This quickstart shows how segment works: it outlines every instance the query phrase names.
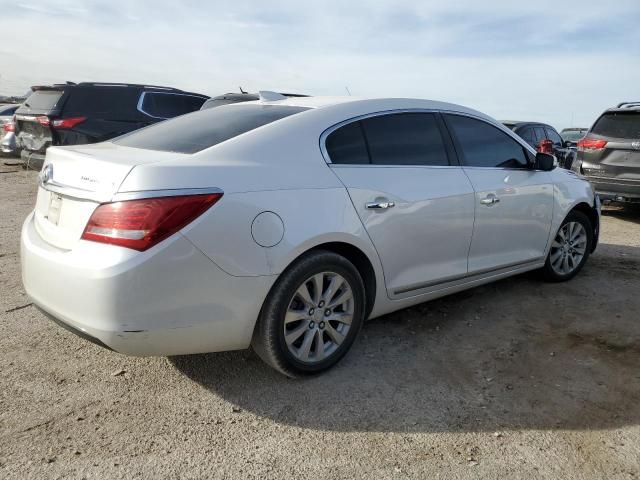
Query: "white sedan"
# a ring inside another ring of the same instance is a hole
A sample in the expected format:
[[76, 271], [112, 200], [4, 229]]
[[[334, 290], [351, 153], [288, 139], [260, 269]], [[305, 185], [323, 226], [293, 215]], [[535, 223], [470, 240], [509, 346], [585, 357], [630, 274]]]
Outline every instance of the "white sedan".
[[175, 355], [252, 348], [269, 364], [290, 377], [311, 374], [330, 368], [349, 350], [364, 320], [472, 287], [531, 270], [539, 270], [548, 281], [566, 281], [578, 273], [597, 244], [600, 204], [589, 183], [570, 171], [555, 168], [555, 157], [533, 151], [524, 141], [485, 114], [457, 105], [416, 99], [288, 98], [263, 92], [261, 100], [191, 113], [101, 144], [49, 148], [42, 171], [35, 209], [24, 222], [21, 244], [23, 283], [34, 304], [63, 326], [110, 349], [129, 355]]

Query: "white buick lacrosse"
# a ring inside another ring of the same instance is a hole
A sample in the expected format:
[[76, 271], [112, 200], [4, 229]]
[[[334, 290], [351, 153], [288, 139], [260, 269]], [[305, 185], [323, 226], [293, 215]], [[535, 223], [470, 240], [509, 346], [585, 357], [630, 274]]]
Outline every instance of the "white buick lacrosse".
[[110, 349], [129, 355], [175, 355], [252, 348], [270, 365], [290, 377], [325, 371], [346, 354], [366, 319], [526, 271], [540, 270], [542, 279], [564, 281], [577, 274], [597, 245], [600, 205], [589, 183], [570, 171], [555, 168], [555, 157], [532, 150], [523, 140], [483, 113], [452, 104], [416, 99], [288, 98], [265, 92], [259, 101], [218, 107], [178, 117], [101, 144], [48, 148], [34, 211], [24, 222], [21, 244], [23, 283], [34, 304], [65, 328]]

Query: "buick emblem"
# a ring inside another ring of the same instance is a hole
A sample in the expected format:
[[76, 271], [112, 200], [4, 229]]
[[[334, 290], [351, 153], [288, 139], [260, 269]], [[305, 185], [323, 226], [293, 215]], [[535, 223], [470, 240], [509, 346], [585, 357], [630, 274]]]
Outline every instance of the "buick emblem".
[[640, 150], [640, 141], [633, 141], [631, 145], [633, 149]]
[[53, 165], [51, 164], [47, 164], [43, 169], [40, 175], [40, 179], [43, 184], [45, 184], [49, 182], [53, 179]]

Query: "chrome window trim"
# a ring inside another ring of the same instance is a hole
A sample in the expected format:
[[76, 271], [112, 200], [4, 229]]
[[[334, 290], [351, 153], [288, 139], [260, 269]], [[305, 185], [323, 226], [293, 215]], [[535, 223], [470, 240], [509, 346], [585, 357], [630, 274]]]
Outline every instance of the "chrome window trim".
[[326, 140], [329, 135], [339, 128], [353, 122], [384, 115], [404, 113], [432, 113], [451, 114], [469, 117], [483, 122], [505, 133], [535, 156], [535, 150], [512, 131], [496, 121], [492, 122], [483, 117], [466, 112], [451, 110], [416, 108], [409, 109], [395, 109], [368, 113], [347, 119], [333, 125], [324, 130], [320, 136], [319, 140], [319, 144], [322, 155], [326, 163], [334, 169], [340, 165], [351, 167], [379, 167], [388, 168], [411, 167], [448, 168], [493, 168], [503, 170], [509, 170], [520, 171], [524, 169], [518, 169], [495, 167], [468, 167], [462, 164], [445, 166], [439, 165], [385, 165], [363, 164], [334, 164], [332, 163], [326, 147]]
[[[164, 120], [175, 117], [165, 117], [155, 116], [145, 111], [143, 108], [144, 99], [147, 94], [168, 95], [174, 95], [186, 97], [202, 98], [201, 96], [197, 95], [181, 93], [173, 92], [161, 92], [145, 91], [141, 93], [141, 94], [137, 104], [137, 110], [147, 116], [152, 118]], [[207, 99], [203, 100], [206, 101]]]
[[166, 197], [194, 195], [218, 193], [220, 194], [225, 193], [220, 188], [214, 187], [208, 187], [206, 188], [192, 188], [174, 189], [150, 190], [127, 192], [119, 192], [113, 195], [111, 201], [113, 202], [142, 199]]

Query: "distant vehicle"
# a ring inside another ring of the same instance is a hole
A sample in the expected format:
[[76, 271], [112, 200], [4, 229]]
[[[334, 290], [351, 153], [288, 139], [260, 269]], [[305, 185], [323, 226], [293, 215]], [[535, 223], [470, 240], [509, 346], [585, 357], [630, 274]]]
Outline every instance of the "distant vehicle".
[[[252, 93], [243, 92], [239, 93], [226, 93], [209, 99], [202, 105], [201, 110], [218, 107], [224, 105], [252, 101], [257, 101], [260, 97], [259, 93]], [[310, 95], [285, 93], [281, 93], [282, 96], [293, 98], [307, 97]]]
[[564, 128], [560, 133], [560, 135], [568, 146], [573, 147], [577, 146], [577, 142], [587, 134], [589, 129], [587, 128]]
[[506, 120], [501, 122], [522, 138], [537, 151], [554, 154], [563, 168], [569, 168], [575, 157], [575, 152], [571, 150], [569, 144], [565, 142], [557, 131], [551, 126], [547, 124], [537, 122], [515, 121], [510, 121]]
[[42, 169], [35, 208], [23, 224], [21, 246], [22, 280], [33, 303], [62, 325], [88, 340], [129, 355], [175, 355], [252, 348], [270, 365], [288, 376], [304, 376], [328, 369], [347, 353], [364, 321], [435, 298], [538, 268], [547, 281], [568, 281], [579, 272], [598, 243], [599, 203], [590, 183], [571, 172], [556, 167], [554, 156], [537, 152], [514, 133], [482, 113], [454, 104], [414, 99], [293, 98], [262, 91], [260, 100], [213, 108], [176, 118], [101, 144], [49, 149]]
[[582, 174], [590, 181], [603, 200], [611, 200], [621, 202], [640, 202], [640, 101], [620, 103], [617, 107], [606, 110], [596, 121], [584, 138], [577, 142], [577, 159], [573, 166], [572, 170]]
[[167, 87], [150, 86], [129, 84], [91, 83], [67, 84], [32, 87], [33, 92], [16, 112], [16, 123], [15, 128], [18, 148], [22, 148], [22, 157], [28, 164], [34, 161], [42, 162], [47, 148], [52, 145], [74, 145], [101, 142], [158, 122], [200, 109], [208, 96]]
[[14, 128], [13, 116], [19, 105], [15, 104], [4, 104], [0, 106], [0, 152], [6, 155], [11, 155], [16, 153], [16, 146]]

